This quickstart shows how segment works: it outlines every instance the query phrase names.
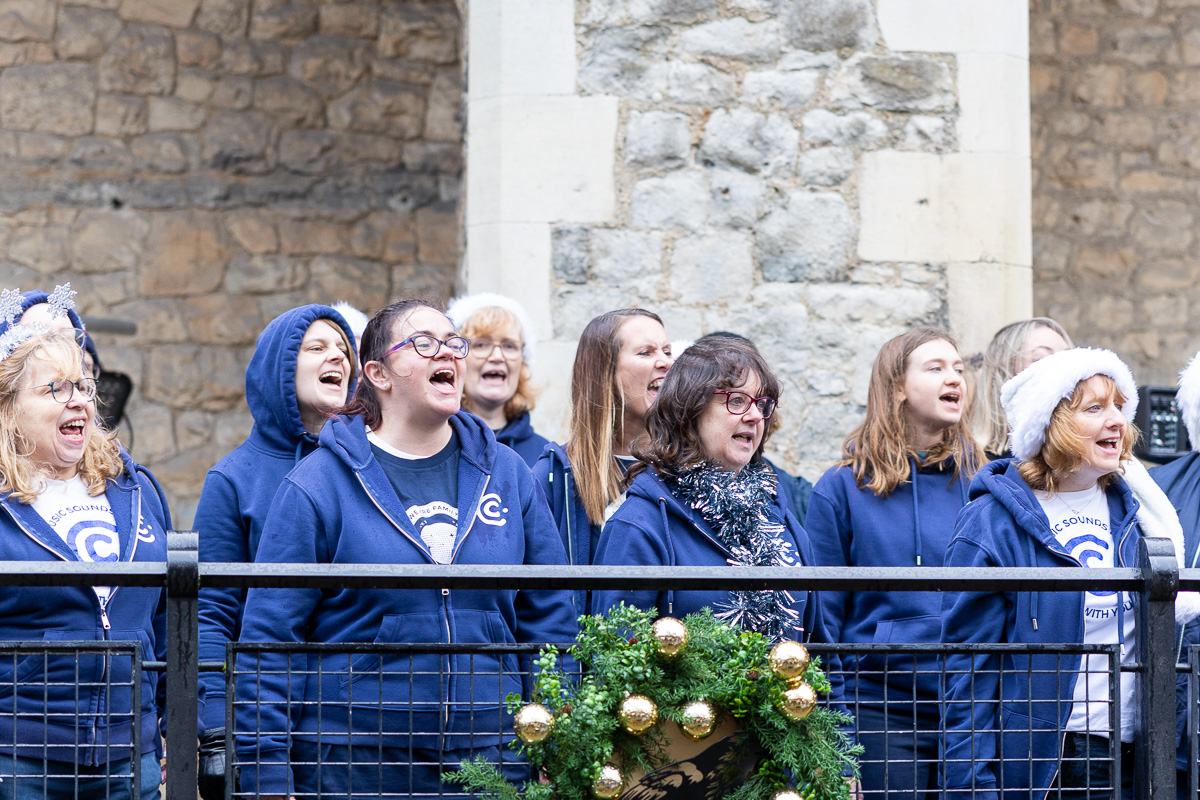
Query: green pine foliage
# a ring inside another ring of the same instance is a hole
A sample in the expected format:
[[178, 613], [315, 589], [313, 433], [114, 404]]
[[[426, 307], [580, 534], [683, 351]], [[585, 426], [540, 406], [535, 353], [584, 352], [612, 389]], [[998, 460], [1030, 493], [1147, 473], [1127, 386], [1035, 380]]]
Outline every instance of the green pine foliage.
[[[718, 619], [708, 610], [685, 618], [690, 642], [678, 655], [669, 659], [658, 651], [652, 630], [654, 619], [647, 611], [622, 605], [605, 616], [582, 617], [580, 634], [570, 652], [574, 662], [587, 668], [579, 681], [560, 670], [557, 650], [548, 646], [535, 663], [539, 671], [531, 701], [545, 705], [556, 717], [550, 737], [537, 744], [512, 743], [545, 779], [517, 787], [507, 782], [495, 766], [482, 760], [463, 762], [459, 771], [445, 777], [487, 800], [592, 800], [592, 785], [605, 763], [617, 763], [625, 774], [637, 769], [648, 772], [669, 763], [663, 726], [679, 722], [684, 705], [705, 699], [722, 716], [731, 715], [767, 753], [752, 778], [731, 794], [726, 800], [769, 800], [781, 789], [792, 787], [807, 800], [849, 800], [849, 777], [857, 774], [856, 756], [861, 752], [843, 732], [851, 718], [821, 704], [804, 720], [795, 722], [776, 710], [787, 683], [769, 669], [770, 642], [760, 634], [742, 631]], [[657, 704], [661, 724], [638, 737], [623, 730], [618, 719], [618, 708], [628, 694], [644, 694]], [[816, 657], [803, 677], [820, 695], [831, 689]], [[518, 696], [508, 697], [509, 710], [515, 712], [526, 702]]]

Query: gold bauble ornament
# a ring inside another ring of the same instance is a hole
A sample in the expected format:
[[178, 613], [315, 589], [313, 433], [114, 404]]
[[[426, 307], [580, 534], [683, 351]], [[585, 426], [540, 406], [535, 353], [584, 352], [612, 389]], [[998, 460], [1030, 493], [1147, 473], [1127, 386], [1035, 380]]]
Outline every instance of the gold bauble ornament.
[[655, 725], [658, 719], [658, 712], [656, 704], [647, 697], [640, 695], [630, 695], [623, 700], [618, 710], [618, 718], [622, 726], [629, 732], [636, 735], [640, 735]]
[[653, 623], [653, 635], [655, 639], [658, 651], [668, 658], [673, 657], [683, 650], [689, 639], [689, 633], [684, 623], [674, 617], [661, 617]]
[[535, 703], [524, 705], [514, 717], [514, 728], [519, 738], [526, 744], [533, 744], [541, 742], [549, 736], [554, 724], [554, 716], [545, 706]]
[[793, 720], [801, 720], [808, 716], [815, 708], [817, 701], [817, 694], [810, 685], [801, 682], [799, 685], [788, 689], [784, 693], [784, 699], [778, 708], [783, 714]]
[[597, 798], [608, 799], [618, 797], [622, 791], [624, 779], [616, 765], [606, 764], [601, 770], [599, 775], [593, 783], [592, 792]]
[[711, 735], [715, 727], [716, 717], [715, 711], [710, 704], [704, 701], [694, 701], [683, 708], [681, 714], [680, 728], [687, 737], [695, 741], [699, 741]]
[[795, 791], [789, 789], [778, 792], [774, 795], [773, 800], [802, 800], [801, 795]]
[[810, 657], [806, 648], [798, 642], [790, 640], [786, 640], [775, 645], [769, 654], [769, 662], [773, 672], [789, 681], [801, 677], [805, 672], [810, 662]]

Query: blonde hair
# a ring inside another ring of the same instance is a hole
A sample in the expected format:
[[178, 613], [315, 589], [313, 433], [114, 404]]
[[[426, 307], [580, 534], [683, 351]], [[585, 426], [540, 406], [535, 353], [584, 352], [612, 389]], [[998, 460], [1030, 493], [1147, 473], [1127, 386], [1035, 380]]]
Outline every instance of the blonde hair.
[[[17, 346], [8, 357], [0, 362], [0, 492], [9, 493], [19, 502], [26, 504], [33, 502], [43, 489], [46, 476], [43, 466], [32, 459], [34, 444], [21, 431], [17, 399], [26, 377], [32, 370], [32, 362], [39, 358], [60, 369], [60, 375], [76, 381], [84, 377], [82, 352], [70, 331], [36, 335]], [[121, 475], [124, 469], [115, 434], [98, 429], [93, 431], [77, 469], [90, 495], [95, 496], [104, 492], [106, 481]]]
[[[523, 338], [526, 334], [517, 317], [507, 310], [497, 306], [487, 306], [475, 312], [464, 322], [459, 331], [460, 335], [471, 340], [479, 337], [495, 335], [499, 331], [508, 326], [515, 326]], [[526, 412], [533, 410], [538, 392], [531, 384], [531, 371], [528, 363], [523, 359], [515, 394], [505, 403], [504, 412], [506, 420], [510, 422]], [[476, 411], [471, 399], [464, 390], [463, 404], [468, 411]]]
[[1022, 355], [1027, 338], [1039, 327], [1049, 329], [1061, 336], [1069, 348], [1073, 346], [1070, 337], [1060, 324], [1048, 317], [1037, 317], [1008, 324], [996, 333], [983, 354], [981, 366], [968, 413], [969, 422], [973, 435], [987, 453], [1000, 454], [1008, 449], [1009, 428], [1000, 400], [1002, 385], [1017, 373], [1017, 362]]
[[[895, 337], [884, 344], [874, 362], [869, 384], [865, 420], [846, 437], [843, 446], [843, 459], [837, 464], [852, 467], [858, 488], [868, 488], [878, 496], [885, 497], [910, 478], [910, 460], [917, 455], [907, 441], [904, 416], [904, 401], [895, 401], [903, 388], [911, 355], [917, 347], [932, 341], [945, 341], [957, 350], [957, 344], [947, 331], [922, 326]], [[982, 457], [969, 432], [965, 413], [959, 422], [943, 431], [940, 441], [926, 453], [922, 465], [936, 465], [954, 459], [955, 479], [969, 480], [982, 465]]]
[[607, 312], [591, 320], [581, 334], [573, 367], [571, 387], [572, 409], [569, 440], [566, 448], [573, 472], [575, 485], [590, 523], [594, 525], [603, 525], [605, 509], [620, 495], [623, 476], [614, 455], [614, 441], [623, 435], [625, 400], [616, 373], [621, 344], [620, 328], [633, 317], [647, 317], [661, 324], [661, 317], [647, 310], [632, 308]]
[[[1055, 492], [1062, 481], [1074, 473], [1083, 465], [1086, 453], [1084, 440], [1075, 419], [1074, 413], [1082, 407], [1088, 394], [1080, 389], [1089, 379], [1077, 382], [1070, 397], [1060, 400], [1052, 413], [1045, 432], [1045, 441], [1037, 454], [1019, 463], [1018, 469], [1022, 477], [1030, 487], [1038, 491]], [[1095, 375], [1102, 379], [1105, 389], [1097, 399], [1105, 403], [1114, 402], [1119, 405], [1127, 400], [1110, 376]], [[1138, 437], [1138, 431], [1132, 423], [1126, 423], [1120, 443], [1122, 462], [1131, 458], [1133, 447]], [[1100, 477], [1098, 483], [1101, 488], [1106, 488], [1115, 472]]]

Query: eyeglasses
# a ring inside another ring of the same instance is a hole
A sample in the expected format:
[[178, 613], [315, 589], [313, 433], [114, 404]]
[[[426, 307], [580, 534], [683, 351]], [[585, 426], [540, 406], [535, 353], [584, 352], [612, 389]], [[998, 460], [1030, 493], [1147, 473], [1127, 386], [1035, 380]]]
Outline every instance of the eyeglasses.
[[408, 344], [411, 343], [418, 355], [427, 358], [433, 358], [438, 354], [443, 345], [448, 349], [454, 358], [459, 359], [466, 358], [472, 344], [465, 338], [460, 336], [452, 336], [445, 340], [441, 340], [430, 334], [417, 333], [394, 345], [384, 354], [384, 358]]
[[507, 339], [497, 342], [484, 338], [471, 341], [470, 346], [470, 356], [478, 358], [488, 358], [496, 347], [500, 347], [503, 358], [513, 360], [521, 356], [523, 348], [523, 343]]
[[85, 377], [73, 382], [64, 378], [53, 381], [49, 383], [25, 388], [26, 389], [39, 389], [45, 387], [49, 387], [52, 398], [57, 402], [65, 404], [71, 400], [76, 389], [86, 402], [95, 399], [97, 391], [97, 384], [94, 378]]
[[752, 405], [758, 409], [764, 420], [771, 417], [777, 405], [777, 399], [769, 397], [755, 397], [743, 392], [731, 390], [715, 390], [713, 395], [726, 395], [725, 405], [728, 412], [735, 415], [741, 416], [747, 413]]

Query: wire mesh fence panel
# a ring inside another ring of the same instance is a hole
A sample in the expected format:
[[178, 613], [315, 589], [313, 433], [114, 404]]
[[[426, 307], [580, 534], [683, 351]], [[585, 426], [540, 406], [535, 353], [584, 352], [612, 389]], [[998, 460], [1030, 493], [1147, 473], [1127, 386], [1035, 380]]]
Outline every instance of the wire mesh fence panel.
[[[142, 689], [142, 647], [139, 641], [71, 641], [68, 634], [51, 631], [46, 636], [61, 636], [58, 641], [0, 642], [0, 797], [56, 797], [117, 798], [142, 797], [142, 774], [150, 763], [154, 773], [144, 776], [158, 786], [158, 712], [155, 696], [146, 697]], [[149, 747], [149, 754], [142, 753], [143, 743]], [[153, 675], [154, 686], [161, 679]]]
[[527, 696], [533, 680], [532, 660], [540, 648], [535, 645], [339, 644], [321, 645], [229, 645], [228, 718], [232, 725], [228, 739], [235, 752], [226, 778], [232, 798], [284, 794], [303, 798], [463, 797], [462, 792], [441, 778], [467, 760], [482, 758], [500, 765], [505, 776], [518, 784], [530, 778], [529, 765], [509, 747], [515, 737], [508, 699]]

